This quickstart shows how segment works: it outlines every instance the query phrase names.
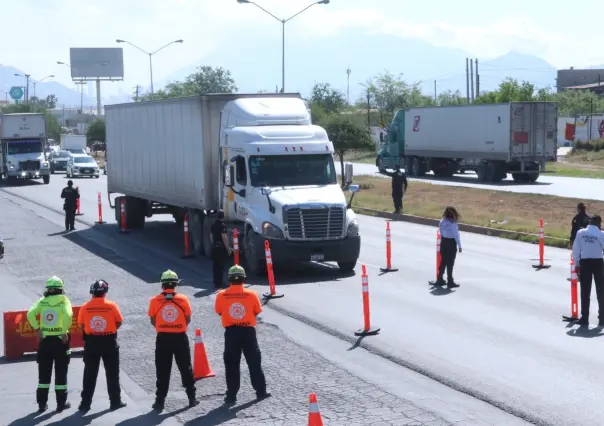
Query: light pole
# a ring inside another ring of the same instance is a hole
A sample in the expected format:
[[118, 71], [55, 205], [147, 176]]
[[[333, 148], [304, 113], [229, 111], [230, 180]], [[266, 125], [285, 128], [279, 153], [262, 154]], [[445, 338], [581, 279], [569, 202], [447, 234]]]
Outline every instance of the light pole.
[[[80, 81], [75, 83], [76, 85], [80, 85], [80, 114], [83, 113], [83, 86], [88, 83], [84, 81]], [[65, 65], [71, 69], [72, 68], [70, 64], [61, 61], [57, 61], [57, 64], [61, 65]]]
[[34, 97], [36, 97], [36, 88], [37, 84], [43, 81], [48, 78], [53, 78], [56, 76], [52, 75], [49, 75], [45, 77], [37, 81], [36, 81], [32, 79], [34, 90]]
[[248, 0], [237, 0], [238, 3], [243, 4], [252, 4], [260, 9], [278, 21], [282, 24], [282, 85], [281, 92], [284, 93], [285, 91], [285, 31], [285, 24], [310, 8], [315, 5], [319, 5], [324, 4], [326, 5], [330, 3], [330, 0], [324, 0], [316, 1], [306, 7], [295, 14], [286, 19], [281, 19], [259, 5], [252, 1]]
[[31, 75], [29, 74], [20, 74], [16, 73], [13, 75], [23, 77], [26, 79], [26, 86], [25, 97], [25, 101], [28, 102], [29, 98], [29, 80]]
[[128, 41], [120, 39], [116, 39], [116, 43], [126, 43], [130, 45], [149, 56], [150, 78], [151, 94], [154, 95], [153, 77], [152, 60], [152, 56], [162, 50], [173, 44], [178, 43], [183, 43], [183, 40], [181, 39], [173, 41], [156, 50], [152, 52], [148, 52]]

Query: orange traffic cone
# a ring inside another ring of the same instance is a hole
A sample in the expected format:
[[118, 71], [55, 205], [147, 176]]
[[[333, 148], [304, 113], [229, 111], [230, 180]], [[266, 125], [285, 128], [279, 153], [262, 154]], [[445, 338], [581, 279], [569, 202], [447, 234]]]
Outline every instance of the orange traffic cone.
[[308, 421], [308, 426], [323, 426], [322, 418], [320, 413], [319, 406], [316, 395], [315, 393], [311, 393], [310, 396], [309, 410]]
[[193, 368], [194, 376], [194, 380], [199, 380], [205, 378], [214, 377], [215, 373], [211, 370], [207, 356], [200, 328], [197, 328], [195, 332], [194, 360]]

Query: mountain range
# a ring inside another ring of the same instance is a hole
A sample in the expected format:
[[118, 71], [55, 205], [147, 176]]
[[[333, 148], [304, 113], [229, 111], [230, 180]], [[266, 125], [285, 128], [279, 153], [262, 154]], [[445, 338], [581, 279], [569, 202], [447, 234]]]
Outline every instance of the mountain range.
[[[335, 88], [347, 94], [347, 78], [346, 69], [350, 68], [350, 101], [355, 102], [364, 92], [362, 84], [369, 78], [387, 70], [394, 74], [402, 73], [406, 82], [420, 82], [426, 94], [447, 90], [460, 90], [464, 95], [466, 91], [466, 58], [473, 56], [464, 50], [438, 47], [419, 39], [407, 39], [392, 35], [362, 32], [350, 30], [341, 32], [322, 43], [311, 42], [307, 40], [290, 40], [286, 45], [286, 91], [307, 94], [315, 82], [329, 82]], [[281, 40], [276, 38], [268, 42], [254, 33], [246, 34], [245, 46], [261, 46], [255, 49], [242, 48], [241, 39], [225, 40], [218, 49], [203, 57], [191, 61], [190, 65], [156, 81], [156, 90], [169, 82], [182, 80], [200, 65], [221, 66], [230, 70], [241, 92], [273, 91], [281, 85]], [[512, 51], [502, 56], [494, 58], [478, 58], [481, 92], [495, 89], [504, 78], [509, 77], [532, 82], [538, 87], [555, 86], [556, 69], [546, 61], [538, 57]], [[80, 94], [75, 85], [69, 87], [53, 81], [37, 83], [36, 93], [39, 98], [53, 93], [59, 100], [59, 104], [75, 106], [80, 104]], [[24, 73], [16, 66], [0, 66], [1, 79], [0, 90], [7, 91], [14, 85], [23, 85], [23, 78], [15, 75]], [[104, 104], [128, 101], [129, 94], [122, 93], [117, 95], [103, 97]], [[83, 101], [85, 107], [95, 106], [95, 99], [89, 96], [85, 87]], [[139, 83], [128, 78], [126, 68], [126, 79], [129, 87]], [[604, 68], [604, 66], [594, 66], [588, 68]]]

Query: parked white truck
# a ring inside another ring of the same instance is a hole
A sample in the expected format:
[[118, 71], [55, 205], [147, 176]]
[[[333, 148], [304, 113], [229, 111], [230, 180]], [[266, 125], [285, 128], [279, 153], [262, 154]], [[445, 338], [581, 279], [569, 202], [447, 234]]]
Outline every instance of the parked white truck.
[[86, 149], [86, 136], [84, 135], [65, 134], [61, 134], [60, 145], [61, 150], [67, 151], [73, 154], [87, 154]]
[[[358, 221], [338, 183], [333, 158], [334, 149], [324, 129], [311, 124], [310, 114], [299, 94], [208, 94], [203, 96], [105, 106], [107, 155], [112, 165], [108, 172], [108, 189], [111, 205], [111, 193], [124, 194], [115, 198], [115, 217], [121, 227], [120, 202], [125, 195], [125, 216], [127, 228], [143, 228], [146, 218], [159, 213], [170, 213], [179, 222], [188, 214], [190, 236], [196, 251], [211, 256], [210, 229], [217, 209], [224, 210], [228, 227], [239, 230], [240, 247], [250, 273], [261, 274], [265, 271], [264, 241], [270, 240], [274, 264], [285, 264], [296, 261], [334, 261], [342, 270], [349, 271], [355, 267], [360, 251], [361, 240]], [[351, 182], [352, 172], [348, 169], [346, 180]], [[351, 184], [352, 197], [359, 187]]]
[[449, 177], [456, 173], [474, 170], [481, 181], [496, 182], [501, 181], [510, 173], [516, 182], [534, 182], [545, 169], [546, 161], [556, 158], [557, 142], [557, 102], [515, 102], [503, 104], [488, 104], [457, 106], [413, 108], [396, 112], [376, 159], [376, 165], [380, 171], [392, 167], [396, 164], [402, 165], [410, 176], [419, 177], [430, 171], [436, 175]]
[[10, 185], [19, 180], [42, 179], [45, 185], [50, 182], [50, 168], [44, 152], [47, 141], [46, 119], [44, 114], [32, 113], [17, 113], [13, 114], [0, 114], [0, 181], [6, 180]]

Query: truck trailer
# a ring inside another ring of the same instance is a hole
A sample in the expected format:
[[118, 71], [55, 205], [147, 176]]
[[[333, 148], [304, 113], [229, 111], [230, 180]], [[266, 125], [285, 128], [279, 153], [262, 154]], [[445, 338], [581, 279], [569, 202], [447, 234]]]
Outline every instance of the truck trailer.
[[[336, 262], [343, 271], [353, 270], [359, 257], [361, 240], [358, 221], [337, 180], [333, 157], [334, 149], [325, 130], [311, 123], [310, 113], [299, 94], [208, 94], [200, 96], [105, 106], [107, 156], [112, 165], [108, 172], [108, 196], [119, 226], [134, 229], [144, 228], [145, 219], [157, 214], [171, 214], [180, 225], [187, 215], [190, 238], [197, 253], [211, 257], [210, 228], [219, 209], [225, 212], [225, 222], [231, 234], [235, 228], [239, 233], [239, 245], [250, 273], [258, 275], [265, 273], [265, 240], [270, 242], [273, 262], [277, 265], [300, 261]], [[346, 182], [351, 183], [353, 173], [349, 170]], [[352, 196], [360, 188], [350, 185]], [[112, 205], [111, 194], [120, 194]], [[124, 207], [124, 224], [121, 213], [122, 202]]]
[[60, 142], [60, 146], [61, 150], [67, 151], [73, 154], [87, 154], [86, 149], [87, 143], [87, 139], [86, 135], [61, 134]]
[[18, 180], [42, 179], [45, 185], [50, 182], [50, 166], [44, 154], [47, 141], [46, 117], [42, 114], [35, 113], [0, 114], [0, 181], [6, 180], [10, 185]]
[[420, 177], [431, 171], [437, 176], [450, 177], [457, 173], [463, 173], [468, 170], [475, 171], [480, 181], [498, 182], [506, 178], [508, 173], [518, 182], [535, 182], [545, 167], [546, 160], [556, 158], [557, 142], [557, 102], [514, 102], [513, 103], [413, 108], [396, 112], [376, 159], [376, 165], [380, 171], [399, 165], [411, 176]]

